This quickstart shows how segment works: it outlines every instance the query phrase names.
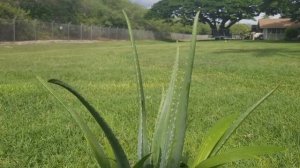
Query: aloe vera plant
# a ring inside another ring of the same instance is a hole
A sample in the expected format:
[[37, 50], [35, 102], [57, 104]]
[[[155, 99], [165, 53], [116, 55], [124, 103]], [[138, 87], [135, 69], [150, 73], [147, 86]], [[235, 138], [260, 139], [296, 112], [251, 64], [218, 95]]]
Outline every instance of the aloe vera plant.
[[[220, 153], [220, 150], [235, 131], [248, 116], [279, 87], [272, 90], [246, 111], [240, 115], [232, 115], [225, 117], [217, 122], [208, 132], [204, 138], [200, 146], [199, 153], [195, 159], [191, 164], [182, 163], [182, 156], [185, 137], [190, 88], [196, 45], [196, 36], [199, 11], [195, 17], [193, 31], [188, 62], [185, 69], [184, 79], [179, 88], [179, 94], [175, 94], [175, 87], [177, 76], [179, 57], [179, 45], [177, 45], [177, 53], [168, 89], [163, 94], [159, 110], [152, 141], [149, 147], [147, 132], [147, 122], [144, 90], [138, 54], [133, 36], [130, 22], [125, 12], [123, 12], [127, 22], [133, 53], [136, 71], [137, 83], [139, 94], [140, 116], [138, 138], [138, 161], [132, 168], [146, 167], [161, 168], [170, 167], [168, 168], [180, 167], [181, 164], [190, 167], [205, 168], [214, 167], [238, 160], [256, 158], [260, 155], [269, 154], [282, 151], [281, 147], [264, 146], [254, 147], [244, 147]], [[64, 106], [82, 130], [91, 148], [100, 167], [107, 168], [113, 167], [126, 168], [131, 166], [124, 151], [112, 130], [101, 116], [96, 110], [88, 101], [69, 85], [61, 81], [54, 79], [49, 80], [48, 82], [61, 86], [77, 97], [79, 101], [83, 104], [95, 119], [105, 134], [110, 144], [115, 159], [110, 159], [107, 153], [96, 139], [97, 139], [90, 129], [80, 116], [74, 111], [69, 110], [52, 90], [39, 76], [38, 79], [53, 96]]]

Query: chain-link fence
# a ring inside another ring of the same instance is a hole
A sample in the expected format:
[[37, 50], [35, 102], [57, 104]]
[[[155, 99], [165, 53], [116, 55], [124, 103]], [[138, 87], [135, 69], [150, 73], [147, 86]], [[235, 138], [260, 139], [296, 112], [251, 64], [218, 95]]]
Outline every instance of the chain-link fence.
[[[121, 28], [102, 27], [98, 26], [89, 25], [75, 25], [70, 23], [66, 24], [57, 23], [53, 22], [43, 22], [35, 20], [10, 20], [0, 19], [0, 41], [19, 41], [42, 40], [97, 40], [114, 39], [119, 40], [128, 39], [129, 37], [127, 29]], [[133, 33], [136, 39], [141, 40], [189, 40], [192, 35], [175, 33], [160, 32], [156, 32], [144, 30], [134, 30]], [[213, 38], [209, 35], [198, 35], [198, 40], [206, 40]]]

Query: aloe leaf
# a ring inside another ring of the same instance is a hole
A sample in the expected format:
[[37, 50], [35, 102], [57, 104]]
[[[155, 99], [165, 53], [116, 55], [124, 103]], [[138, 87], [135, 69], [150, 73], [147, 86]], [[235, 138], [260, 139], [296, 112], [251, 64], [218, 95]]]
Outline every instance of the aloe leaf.
[[219, 155], [214, 156], [207, 159], [202, 162], [198, 165], [197, 164], [196, 168], [208, 168], [222, 165], [228, 163], [241, 160], [247, 159], [251, 159], [256, 158], [261, 155], [271, 154], [283, 151], [285, 149], [281, 147], [271, 147], [259, 146], [257, 147], [243, 147], [230, 151], [228, 151]]
[[87, 125], [82, 119], [77, 112], [69, 110], [66, 105], [65, 105], [57, 95], [55, 95], [51, 88], [47, 86], [47, 85], [44, 81], [44, 80], [39, 77], [36, 78], [41, 82], [41, 83], [54, 97], [70, 114], [79, 126], [83, 132], [87, 140], [100, 167], [105, 168], [109, 168], [111, 167], [107, 156], [104, 151], [102, 147], [97, 140], [96, 136], [95, 136]]
[[106, 152], [109, 159], [110, 165], [112, 168], [118, 167], [115, 155], [114, 156], [114, 152], [109, 142], [107, 141], [106, 140], [103, 144], [104, 149]]
[[142, 168], [144, 164], [150, 156], [152, 154], [149, 154], [145, 156], [136, 163], [133, 167], [134, 168]]
[[87, 109], [95, 119], [96, 121], [102, 129], [106, 136], [113, 150], [117, 161], [118, 167], [123, 168], [129, 168], [130, 166], [129, 162], [126, 155], [119, 142], [113, 133], [111, 129], [105, 121], [96, 110], [93, 106], [89, 104], [87, 100], [84, 98], [75, 90], [70, 86], [67, 84], [61, 81], [55, 79], [51, 79], [47, 82], [52, 83], [58, 85], [64, 88], [73, 94]]
[[234, 132], [241, 124], [251, 113], [252, 112], [261, 104], [270, 96], [274, 93], [274, 91], [280, 86], [278, 86], [276, 87], [268, 93], [262, 98], [252, 106], [243, 113], [237, 119], [225, 133], [220, 140], [214, 149], [211, 154], [211, 156], [215, 156], [227, 141]]
[[181, 89], [178, 107], [175, 112], [174, 120], [175, 120], [173, 124], [172, 130], [170, 130], [172, 133], [170, 137], [170, 142], [169, 142], [171, 146], [169, 149], [168, 156], [167, 155], [168, 159], [167, 167], [179, 167], [180, 162], [184, 143], [186, 128], [187, 111], [188, 109], [189, 96], [191, 81], [192, 72], [193, 68], [195, 54], [196, 44], [197, 30], [197, 26], [199, 18], [199, 12], [197, 12], [197, 13], [194, 20], [193, 30], [193, 34], [191, 43], [190, 50], [187, 67], [186, 66], [185, 76]]
[[156, 165], [153, 165], [154, 168], [159, 168], [160, 166], [160, 165], [162, 158], [162, 153], [160, 148], [158, 159], [158, 161]]
[[166, 147], [168, 142], [167, 135], [167, 130], [169, 123], [168, 119], [171, 112], [171, 107], [175, 89], [175, 85], [177, 73], [179, 65], [179, 45], [177, 41], [177, 51], [175, 60], [172, 73], [171, 78], [168, 89], [166, 95], [162, 94], [162, 98], [159, 110], [157, 120], [156, 118], [156, 123], [152, 141], [151, 151], [152, 153], [152, 161], [153, 165], [158, 165], [161, 156], [165, 156], [166, 155], [160, 153], [166, 153]]
[[235, 115], [230, 115], [219, 120], [208, 132], [204, 137], [202, 143], [199, 148], [200, 150], [199, 154], [196, 158], [195, 162], [193, 163], [191, 167], [194, 167], [207, 158], [213, 150], [215, 146], [226, 131], [231, 125], [237, 116], [237, 115], [233, 114]]
[[[150, 149], [152, 153], [151, 158], [150, 156], [150, 161], [152, 165], [158, 165], [159, 163], [160, 155], [158, 155], [162, 152], [160, 151], [157, 152], [157, 148], [160, 147], [160, 144], [158, 140], [159, 137], [157, 135], [157, 130], [160, 123], [159, 119], [162, 114], [162, 111], [164, 103], [165, 94], [164, 89], [162, 91], [161, 100], [157, 116], [159, 116], [156, 118], [154, 132], [151, 145], [151, 149]], [[153, 152], [155, 153], [153, 156]]]
[[[162, 90], [161, 99], [158, 111], [157, 118], [155, 122], [154, 134], [155, 136], [155, 133], [157, 130], [160, 123], [159, 120], [160, 122], [159, 118], [161, 118], [162, 113], [165, 102], [165, 99], [166, 95], [164, 89], [164, 87]], [[151, 148], [151, 152], [152, 150], [153, 145]]]
[[127, 23], [130, 39], [132, 46], [134, 58], [135, 65], [136, 71], [136, 75], [138, 88], [139, 92], [140, 108], [141, 108], [140, 113], [139, 131], [138, 136], [138, 159], [140, 159], [142, 158], [149, 153], [149, 149], [147, 135], [147, 130], [146, 125], [147, 127], [146, 120], [146, 113], [145, 98], [144, 93], [142, 76], [139, 61], [139, 59], [135, 42], [132, 31], [131, 24], [127, 15], [125, 11], [123, 9], [123, 13]]

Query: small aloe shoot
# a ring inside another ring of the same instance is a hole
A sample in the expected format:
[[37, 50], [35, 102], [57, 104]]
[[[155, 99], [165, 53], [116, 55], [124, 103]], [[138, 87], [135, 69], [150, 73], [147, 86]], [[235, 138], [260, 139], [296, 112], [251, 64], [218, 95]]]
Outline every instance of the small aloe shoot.
[[[163, 92], [158, 114], [156, 121], [151, 147], [149, 146], [147, 132], [147, 123], [145, 97], [141, 70], [136, 46], [132, 31], [131, 24], [125, 11], [123, 11], [128, 27], [129, 35], [133, 51], [133, 55], [135, 66], [140, 108], [139, 115], [138, 149], [137, 151], [138, 161], [132, 168], [150, 167], [151, 168], [175, 168], [184, 165], [189, 167], [206, 168], [219, 166], [228, 163], [244, 159], [249, 159], [256, 158], [260, 155], [270, 154], [284, 150], [282, 147], [242, 147], [220, 153], [219, 152], [227, 141], [248, 116], [275, 91], [278, 87], [272, 90], [256, 103], [243, 113], [238, 116], [237, 114], [230, 115], [221, 119], [211, 128], [203, 139], [199, 151], [198, 155], [192, 164], [182, 163], [182, 156], [185, 137], [190, 88], [196, 47], [197, 25], [199, 18], [199, 12], [197, 12], [194, 20], [193, 31], [188, 62], [185, 68], [184, 80], [179, 84], [180, 88], [176, 88], [177, 78], [177, 74], [179, 67], [179, 45], [177, 41], [177, 52], [169, 86], [165, 93]], [[63, 106], [70, 113], [72, 117], [82, 130], [91, 148], [100, 167], [105, 168], [117, 167], [120, 168], [129, 168], [130, 165], [126, 155], [118, 140], [111, 129], [99, 113], [88, 101], [69, 85], [61, 81], [54, 79], [49, 80], [48, 82], [62, 87], [74, 95], [86, 108], [94, 118], [104, 133], [109, 142], [116, 162], [112, 162], [111, 160], [97, 140], [97, 139], [90, 129], [77, 112], [69, 110], [65, 104], [54, 93], [41, 78], [37, 78], [42, 84]], [[177, 95], [177, 89], [179, 92]]]
[[276, 147], [264, 146], [260, 146], [258, 147], [241, 147], [237, 149], [232, 150], [222, 153], [222, 154], [211, 157], [203, 161], [198, 165], [197, 164], [196, 168], [209, 168], [219, 166], [228, 163], [241, 160], [247, 159], [251, 159], [256, 158], [260, 155], [271, 154], [282, 151], [283, 149], [284, 148]]
[[[278, 88], [278, 86], [268, 93], [261, 99], [247, 110], [243, 113], [237, 118], [237, 114], [230, 115], [218, 121], [208, 132], [204, 138], [200, 147], [200, 151], [196, 159], [191, 167], [212, 167], [220, 165], [234, 161], [245, 159], [255, 158], [259, 155], [269, 154], [282, 151], [284, 149], [280, 147], [242, 147], [230, 152], [227, 152], [217, 155], [220, 150], [224, 145], [229, 138], [247, 117], [252, 112], [265, 100]], [[206, 166], [211, 165], [213, 166]]]
[[223, 146], [227, 141], [229, 138], [234, 132], [241, 124], [251, 113], [252, 112], [262, 103], [270, 96], [274, 93], [274, 91], [280, 86], [278, 86], [276, 87], [268, 93], [256, 103], [243, 113], [238, 117], [232, 125], [228, 128], [224, 134], [220, 139], [216, 145], [214, 149], [211, 154], [211, 156], [212, 156], [216, 155]]

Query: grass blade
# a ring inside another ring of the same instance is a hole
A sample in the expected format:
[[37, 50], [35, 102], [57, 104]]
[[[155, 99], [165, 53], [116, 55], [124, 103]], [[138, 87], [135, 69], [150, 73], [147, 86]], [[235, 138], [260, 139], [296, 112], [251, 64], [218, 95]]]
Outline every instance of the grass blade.
[[144, 164], [150, 156], [152, 154], [149, 154], [145, 156], [134, 165], [133, 168], [142, 168]]
[[185, 76], [180, 93], [180, 97], [178, 107], [175, 112], [175, 122], [173, 126], [173, 130], [170, 130], [173, 132], [170, 138], [171, 141], [169, 142], [172, 146], [170, 150], [167, 167], [178, 167], [180, 164], [183, 147], [184, 143], [186, 128], [186, 122], [188, 106], [190, 89], [192, 72], [193, 68], [195, 54], [196, 44], [197, 30], [197, 26], [199, 19], [199, 12], [198, 11], [194, 19], [193, 32], [193, 33], [190, 50], [187, 67], [186, 66]]
[[127, 23], [130, 39], [132, 46], [133, 51], [134, 59], [135, 64], [136, 72], [137, 83], [139, 91], [140, 107], [141, 108], [140, 113], [139, 131], [138, 136], [138, 159], [141, 159], [149, 153], [149, 149], [147, 135], [146, 133], [147, 131], [146, 125], [147, 127], [146, 120], [146, 115], [145, 98], [144, 93], [142, 76], [139, 61], [139, 59], [135, 42], [132, 31], [131, 24], [127, 15], [125, 11], [123, 9], [123, 13]]
[[168, 141], [168, 133], [167, 129], [168, 130], [169, 121], [168, 119], [170, 115], [171, 111], [172, 102], [174, 94], [177, 74], [178, 69], [179, 65], [179, 45], [177, 42], [177, 51], [175, 61], [172, 72], [171, 78], [168, 89], [165, 97], [164, 95], [163, 95], [157, 118], [154, 132], [153, 136], [151, 149], [152, 155], [151, 160], [154, 165], [158, 165], [161, 156], [165, 156], [161, 152], [166, 153], [166, 148]]
[[192, 165], [191, 167], [194, 167], [204, 160], [207, 159], [220, 139], [231, 125], [237, 116], [238, 115], [230, 115], [228, 116], [223, 118], [218, 121], [217, 122], [208, 132], [204, 137], [204, 138], [201, 145], [200, 146], [200, 152], [195, 161]]
[[117, 161], [118, 167], [123, 168], [129, 168], [130, 166], [129, 162], [126, 155], [119, 142], [113, 133], [111, 129], [105, 121], [95, 109], [95, 108], [88, 103], [79, 93], [70, 86], [67, 84], [61, 81], [54, 79], [52, 79], [47, 82], [49, 82], [58, 85], [64, 88], [70, 92], [76, 97], [77, 97], [79, 101], [83, 104], [92, 115], [95, 119], [99, 125], [102, 129], [106, 136], [114, 152]]
[[213, 151], [212, 150], [211, 156], [215, 156], [227, 141], [234, 132], [241, 124], [250, 114], [252, 112], [262, 103], [270, 96], [274, 93], [274, 91], [280, 86], [278, 86], [276, 87], [268, 93], [256, 103], [243, 113], [239, 116], [239, 117], [225, 133], [220, 140]]
[[79, 126], [83, 132], [87, 140], [89, 145], [90, 145], [94, 155], [100, 167], [104, 168], [108, 167], [109, 168], [110, 166], [110, 164], [106, 154], [105, 153], [102, 147], [97, 140], [96, 136], [93, 134], [87, 125], [81, 118], [77, 112], [69, 110], [65, 104], [63, 103], [59, 97], [55, 95], [51, 88], [47, 86], [47, 85], [44, 81], [44, 80], [39, 77], [37, 77], [37, 78], [41, 83], [54, 97], [70, 114]]
[[271, 154], [283, 151], [285, 149], [281, 147], [268, 147], [260, 146], [258, 147], [244, 147], [230, 151], [224, 153], [216, 156], [211, 157], [206, 160], [205, 160], [195, 167], [198, 168], [208, 168], [222, 165], [228, 163], [241, 160], [247, 159], [251, 159], [256, 158], [261, 155]]

